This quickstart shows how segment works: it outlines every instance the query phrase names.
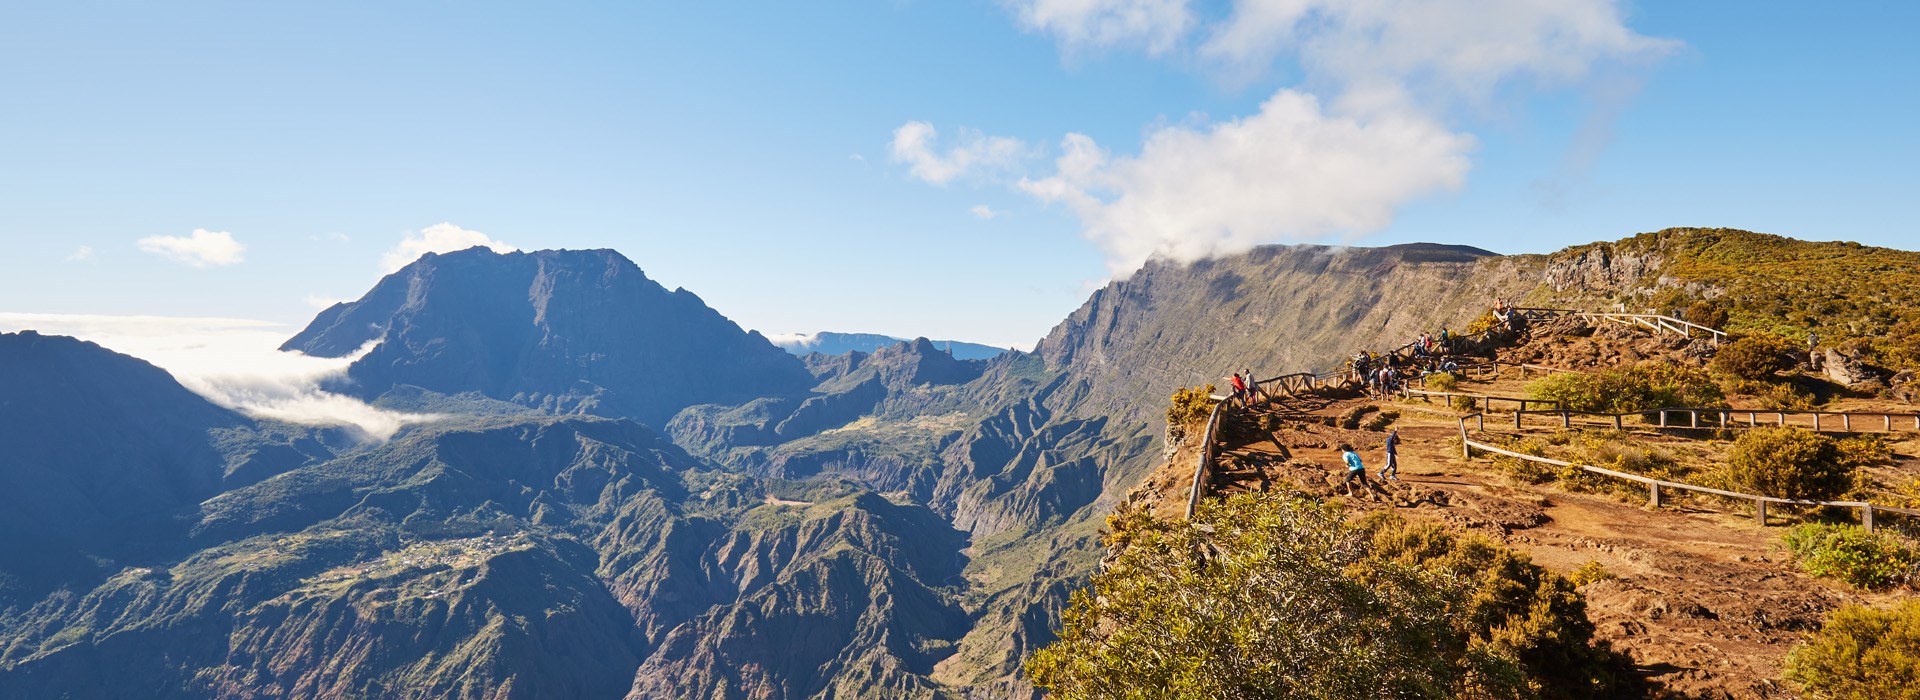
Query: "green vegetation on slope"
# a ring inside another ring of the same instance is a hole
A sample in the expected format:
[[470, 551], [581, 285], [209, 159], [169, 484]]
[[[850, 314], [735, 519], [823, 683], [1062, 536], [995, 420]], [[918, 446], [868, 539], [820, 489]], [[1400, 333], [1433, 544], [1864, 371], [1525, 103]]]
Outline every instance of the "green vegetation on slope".
[[1413, 524], [1384, 513], [1350, 522], [1335, 505], [1270, 495], [1243, 494], [1205, 503], [1194, 522], [1170, 522], [1124, 508], [1110, 520], [1110, 560], [1088, 591], [1075, 592], [1058, 642], [1037, 652], [1027, 668], [1036, 684], [1063, 698], [1283, 698], [1442, 697], [1549, 698], [1614, 697], [1621, 689], [1625, 658], [1593, 640], [1583, 601], [1570, 582], [1485, 539], [1453, 536], [1434, 524]]
[[1878, 610], [1863, 606], [1849, 606], [1835, 611], [1821, 630], [1788, 657], [1786, 677], [1800, 685], [1811, 698], [1841, 700], [1920, 700], [1920, 600], [1909, 599], [1889, 610]]
[[[1765, 332], [1800, 340], [1815, 332], [1823, 345], [1858, 344], [1880, 363], [1893, 367], [1920, 367], [1920, 252], [1871, 247], [1849, 242], [1806, 242], [1779, 236], [1729, 229], [1677, 229], [1643, 234], [1617, 242], [1594, 244], [1564, 251], [1559, 257], [1603, 249], [1611, 254], [1659, 254], [1667, 259], [1658, 276], [1680, 283], [1660, 290], [1649, 299], [1656, 309], [1688, 308], [1702, 300], [1727, 314], [1726, 331]], [[1715, 290], [1709, 294], [1689, 289], [1689, 284]]]
[[1702, 369], [1670, 363], [1651, 362], [1597, 373], [1570, 373], [1554, 374], [1536, 381], [1528, 386], [1529, 398], [1547, 401], [1556, 401], [1567, 410], [1618, 413], [1630, 413], [1668, 407], [1713, 407], [1725, 405], [1723, 391]]

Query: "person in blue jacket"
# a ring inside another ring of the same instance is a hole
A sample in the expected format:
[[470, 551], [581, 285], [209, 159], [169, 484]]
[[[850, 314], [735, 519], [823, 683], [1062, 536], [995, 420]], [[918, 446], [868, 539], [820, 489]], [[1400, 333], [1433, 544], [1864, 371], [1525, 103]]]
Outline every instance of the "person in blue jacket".
[[1385, 442], [1385, 462], [1380, 474], [1381, 480], [1397, 480], [1397, 446], [1399, 441], [1397, 429], [1389, 432]]
[[1349, 444], [1340, 444], [1340, 448], [1348, 470], [1343, 484], [1349, 497], [1353, 496], [1353, 485], [1356, 480], [1365, 488], [1371, 487], [1367, 477], [1366, 468], [1359, 454]]

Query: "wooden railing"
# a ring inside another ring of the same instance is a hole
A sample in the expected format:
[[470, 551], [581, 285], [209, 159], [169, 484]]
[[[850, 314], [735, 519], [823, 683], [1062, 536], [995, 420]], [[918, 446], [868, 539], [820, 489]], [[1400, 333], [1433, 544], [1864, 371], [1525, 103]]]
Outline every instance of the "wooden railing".
[[1722, 331], [1669, 316], [1654, 314], [1615, 313], [1607, 312], [1586, 312], [1574, 310], [1538, 308], [1515, 308], [1508, 311], [1531, 321], [1565, 317], [1576, 317], [1608, 321], [1649, 329], [1657, 333], [1669, 333], [1691, 338], [1697, 331], [1717, 344], [1726, 340], [1727, 334]]
[[1494, 402], [1507, 402], [1516, 403], [1518, 412], [1526, 412], [1529, 405], [1551, 405], [1557, 410], [1562, 406], [1560, 402], [1553, 400], [1533, 399], [1458, 392], [1431, 391], [1408, 388], [1402, 388], [1397, 392], [1405, 398], [1421, 397], [1432, 398], [1436, 397], [1444, 399], [1451, 405], [1453, 398], [1460, 397], [1475, 399], [1479, 407], [1488, 410], [1494, 410]]
[[1463, 458], [1471, 460], [1475, 449], [1526, 461], [1568, 468], [1576, 468], [1585, 472], [1645, 484], [1649, 489], [1649, 504], [1656, 509], [1662, 505], [1662, 489], [1696, 492], [1755, 502], [1755, 518], [1762, 527], [1767, 525], [1767, 504], [1838, 507], [1859, 509], [1862, 526], [1870, 532], [1874, 529], [1874, 511], [1892, 512], [1912, 516], [1920, 516], [1920, 509], [1901, 508], [1856, 501], [1829, 501], [1783, 498], [1744, 493], [1664, 480], [1587, 465], [1516, 452], [1471, 439], [1467, 426], [1468, 420], [1478, 420], [1480, 430], [1484, 431], [1484, 413], [1459, 417], [1459, 435], [1463, 448]]
[[[1838, 432], [1873, 432], [1872, 427], [1878, 421], [1881, 432], [1891, 433], [1905, 430], [1910, 423], [1913, 431], [1920, 432], [1920, 413], [1854, 412], [1673, 407], [1620, 413], [1576, 411], [1557, 408], [1550, 410], [1519, 410], [1514, 413], [1516, 429], [1521, 427], [1524, 416], [1558, 416], [1562, 428], [1572, 428], [1574, 417], [1611, 419], [1615, 429], [1624, 429], [1624, 418], [1631, 417], [1646, 419], [1646, 423], [1662, 428], [1710, 429], [1753, 428], [1765, 425], [1807, 427], [1817, 432], [1828, 430], [1826, 419], [1838, 417], [1841, 424]], [[1688, 416], [1685, 424], [1676, 423], [1670, 417], [1679, 414]], [[1807, 417], [1809, 421], [1792, 421], [1790, 417]], [[1865, 429], [1855, 430], [1856, 421]], [[1703, 423], [1702, 416], [1712, 416]], [[1745, 421], [1738, 420], [1737, 416], [1745, 416]]]
[[1218, 430], [1223, 411], [1228, 404], [1223, 401], [1215, 402], [1201, 436], [1199, 455], [1196, 462], [1188, 505], [1185, 514], [1186, 519], [1190, 520], [1194, 517], [1198, 504], [1209, 489], [1212, 475], [1212, 467], [1216, 454]]

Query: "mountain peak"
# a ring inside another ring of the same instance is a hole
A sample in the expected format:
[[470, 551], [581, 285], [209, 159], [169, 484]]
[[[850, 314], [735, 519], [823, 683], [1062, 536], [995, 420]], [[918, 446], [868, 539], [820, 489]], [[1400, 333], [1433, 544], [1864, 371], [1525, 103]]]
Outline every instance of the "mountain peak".
[[743, 400], [769, 392], [803, 391], [811, 379], [802, 362], [728, 320], [687, 290], [667, 291], [622, 254], [608, 249], [496, 253], [483, 247], [422, 257], [383, 279], [359, 301], [326, 310], [282, 349], [339, 358], [373, 346], [349, 368], [347, 391], [371, 398], [404, 384], [450, 395], [475, 390], [488, 397], [560, 413], [582, 412], [633, 418], [658, 426], [688, 404]]

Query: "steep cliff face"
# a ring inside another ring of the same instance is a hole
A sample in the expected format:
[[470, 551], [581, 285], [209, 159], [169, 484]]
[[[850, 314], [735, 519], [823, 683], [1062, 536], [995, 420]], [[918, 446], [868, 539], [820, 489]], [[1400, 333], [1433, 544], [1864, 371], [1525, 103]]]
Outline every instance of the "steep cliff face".
[[1109, 284], [1054, 329], [1035, 349], [1051, 368], [1064, 371], [1085, 383], [1083, 399], [1093, 413], [1150, 422], [1174, 388], [1215, 383], [1231, 372], [1251, 368], [1260, 377], [1333, 368], [1343, 358], [1365, 348], [1394, 347], [1413, 340], [1422, 331], [1448, 326], [1460, 330], [1499, 297], [1517, 298], [1537, 285], [1537, 276], [1523, 273], [1516, 261], [1467, 247], [1414, 244], [1384, 248], [1331, 248], [1319, 246], [1269, 246], [1241, 255], [1187, 264], [1153, 262], [1128, 279]]
[[282, 348], [325, 357], [346, 356], [373, 342], [379, 343], [350, 367], [348, 391], [371, 399], [404, 384], [448, 395], [470, 392], [555, 413], [582, 413], [631, 418], [662, 427], [674, 413], [693, 404], [742, 401], [761, 396], [803, 391], [812, 381], [802, 362], [755, 333], [746, 332], [685, 290], [667, 291], [614, 251], [546, 251], [500, 254], [478, 248], [454, 253], [426, 256], [383, 280], [361, 300], [327, 309]]

